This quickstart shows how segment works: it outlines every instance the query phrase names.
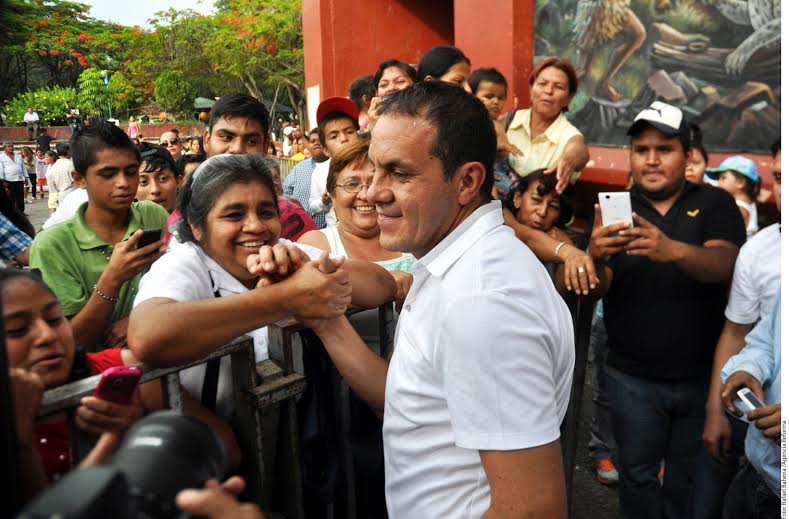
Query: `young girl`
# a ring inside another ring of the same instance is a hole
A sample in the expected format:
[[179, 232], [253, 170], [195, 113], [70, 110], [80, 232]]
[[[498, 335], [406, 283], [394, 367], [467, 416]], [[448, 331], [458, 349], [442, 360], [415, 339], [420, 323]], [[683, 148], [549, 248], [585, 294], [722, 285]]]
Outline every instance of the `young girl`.
[[[261, 157], [253, 154], [223, 155], [210, 157], [195, 170], [178, 196], [178, 210], [183, 218], [176, 223], [177, 239], [171, 240], [170, 250], [154, 264], [141, 281], [130, 319], [127, 337], [129, 347], [136, 356], [149, 365], [173, 365], [201, 358], [227, 342], [246, 334], [253, 338], [257, 362], [268, 358], [266, 326], [286, 317], [316, 318], [342, 315], [351, 301], [351, 285], [355, 291], [352, 302], [362, 307], [374, 307], [394, 298], [395, 287], [385, 270], [368, 262], [350, 262], [340, 271], [344, 258], [333, 260], [314, 247], [296, 246], [279, 238], [281, 229], [276, 192], [272, 178]], [[229, 358], [224, 358], [220, 369], [217, 393], [217, 411], [223, 418], [232, 415], [232, 387]], [[201, 366], [182, 372], [181, 381], [194, 396], [202, 394], [205, 367]]]
[[58, 154], [54, 151], [49, 151], [45, 153], [45, 159], [47, 163], [47, 173], [45, 174], [46, 182], [48, 189], [48, 208], [50, 213], [54, 213], [58, 206], [58, 192], [55, 186], [54, 181], [50, 174], [49, 175], [50, 168], [58, 159]]
[[130, 116], [129, 119], [128, 129], [128, 133], [129, 137], [133, 140], [138, 136], [139, 132], [139, 128], [134, 116]]
[[[114, 348], [95, 353], [84, 354], [76, 348], [70, 322], [66, 319], [55, 295], [41, 279], [29, 271], [9, 269], [0, 271], [0, 294], [2, 298], [9, 369], [21, 369], [37, 375], [46, 390], [81, 378], [100, 373], [109, 367], [135, 364], [136, 360], [129, 351]], [[79, 460], [73, 459], [70, 449], [69, 428], [65, 413], [61, 412], [37, 419], [35, 424], [18, 424], [17, 429], [29, 432], [18, 439], [21, 465], [28, 473], [27, 482], [39, 489], [66, 474]], [[84, 397], [74, 412], [74, 423], [80, 430], [97, 436], [105, 432], [123, 433], [144, 414], [162, 408], [160, 381], [153, 381], [140, 386], [130, 406], [102, 400], [92, 396]], [[233, 434], [228, 426], [184, 394], [183, 404], [186, 413], [205, 422], [214, 429], [222, 440], [227, 454], [228, 468], [234, 468], [240, 462], [240, 453]], [[29, 401], [27, 405], [36, 408], [39, 402]]]
[[745, 226], [747, 238], [749, 239], [758, 232], [758, 216], [756, 200], [760, 184], [760, 178], [755, 162], [743, 156], [732, 156], [724, 160], [718, 168], [710, 168], [706, 170], [707, 176], [718, 181], [718, 187], [730, 193], [734, 198], [741, 212]]
[[[27, 180], [26, 178], [24, 196], [27, 204], [31, 204], [36, 195], [36, 171], [35, 156], [32, 149], [27, 146], [23, 146], [21, 154], [25, 167]], [[32, 199], [29, 197], [31, 189], [33, 197]]]

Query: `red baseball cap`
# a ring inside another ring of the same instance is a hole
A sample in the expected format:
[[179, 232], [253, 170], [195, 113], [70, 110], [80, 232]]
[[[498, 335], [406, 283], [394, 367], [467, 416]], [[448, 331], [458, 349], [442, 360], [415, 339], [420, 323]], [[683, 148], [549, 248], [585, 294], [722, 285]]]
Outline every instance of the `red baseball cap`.
[[333, 112], [340, 112], [345, 114], [355, 121], [358, 121], [359, 113], [357, 108], [353, 101], [345, 97], [341, 97], [337, 96], [324, 99], [318, 106], [316, 116], [319, 126], [327, 115]]

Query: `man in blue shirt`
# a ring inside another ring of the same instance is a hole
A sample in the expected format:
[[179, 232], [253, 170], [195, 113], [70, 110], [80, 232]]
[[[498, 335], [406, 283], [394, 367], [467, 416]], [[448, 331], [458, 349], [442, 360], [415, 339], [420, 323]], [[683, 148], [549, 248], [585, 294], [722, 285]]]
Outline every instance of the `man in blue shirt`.
[[0, 260], [5, 261], [15, 261], [27, 265], [32, 241], [33, 239], [15, 225], [4, 215], [0, 212]]
[[312, 152], [312, 157], [301, 161], [294, 167], [283, 182], [283, 192], [286, 197], [297, 199], [304, 209], [308, 211], [319, 229], [326, 226], [325, 217], [325, 213], [317, 213], [309, 212], [310, 185], [313, 172], [317, 164], [325, 161], [327, 158], [320, 143], [317, 126], [310, 132], [309, 137], [310, 148]]
[[27, 174], [22, 156], [15, 154], [13, 143], [6, 141], [3, 145], [3, 153], [0, 153], [0, 178], [8, 188], [13, 202], [19, 211], [25, 213], [25, 208], [24, 187]]
[[762, 518], [779, 518], [779, 500], [781, 480], [780, 470], [781, 412], [781, 323], [780, 314], [781, 302], [779, 293], [770, 318], [761, 321], [746, 338], [746, 346], [740, 353], [730, 358], [721, 371], [721, 379], [724, 383], [722, 398], [725, 406], [733, 413], [740, 414], [732, 402], [740, 388], [746, 387], [766, 405], [747, 414], [750, 422], [745, 442], [745, 451], [748, 462], [736, 475], [726, 495], [724, 506], [724, 519]]

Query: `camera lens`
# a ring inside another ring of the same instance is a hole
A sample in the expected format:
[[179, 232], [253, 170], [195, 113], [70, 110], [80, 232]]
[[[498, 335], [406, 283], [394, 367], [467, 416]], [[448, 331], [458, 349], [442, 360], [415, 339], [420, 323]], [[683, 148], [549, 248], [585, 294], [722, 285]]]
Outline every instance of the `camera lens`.
[[147, 416], [128, 431], [120, 447], [107, 464], [122, 471], [129, 481], [130, 494], [140, 517], [171, 517], [175, 495], [184, 488], [201, 488], [209, 478], [222, 479], [225, 463], [225, 454], [223, 446], [211, 428], [196, 419], [170, 411], [160, 411]]

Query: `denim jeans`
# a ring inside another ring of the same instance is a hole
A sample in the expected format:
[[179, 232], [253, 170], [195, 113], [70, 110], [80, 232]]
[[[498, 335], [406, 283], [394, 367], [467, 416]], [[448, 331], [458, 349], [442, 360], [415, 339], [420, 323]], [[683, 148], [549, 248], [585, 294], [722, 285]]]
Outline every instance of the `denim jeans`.
[[[606, 370], [611, 406], [611, 413], [614, 437], [618, 447], [620, 480], [619, 491], [620, 514], [623, 519], [680, 519], [685, 508], [695, 469], [696, 459], [702, 444], [705, 405], [708, 387], [708, 377], [678, 381], [656, 381], [628, 375], [608, 365]], [[658, 475], [661, 460], [665, 460], [665, 476], [661, 487]]]
[[731, 450], [730, 455], [726, 463], [721, 463], [712, 457], [707, 450], [706, 446], [702, 446], [697, 461], [693, 485], [690, 492], [685, 519], [720, 519], [723, 513], [724, 497], [745, 456], [744, 449], [744, 441], [748, 428], [748, 424], [727, 415], [731, 428]]
[[608, 349], [608, 338], [604, 321], [596, 313], [593, 318], [591, 327], [590, 346], [594, 372], [592, 383], [593, 400], [594, 404], [592, 421], [590, 428], [591, 437], [588, 446], [589, 456], [594, 461], [611, 457], [615, 447], [611, 423], [610, 410], [610, 404], [605, 373], [605, 366]]
[[770, 489], [750, 463], [747, 463], [735, 476], [725, 497], [723, 519], [778, 519], [780, 507], [779, 499]]

